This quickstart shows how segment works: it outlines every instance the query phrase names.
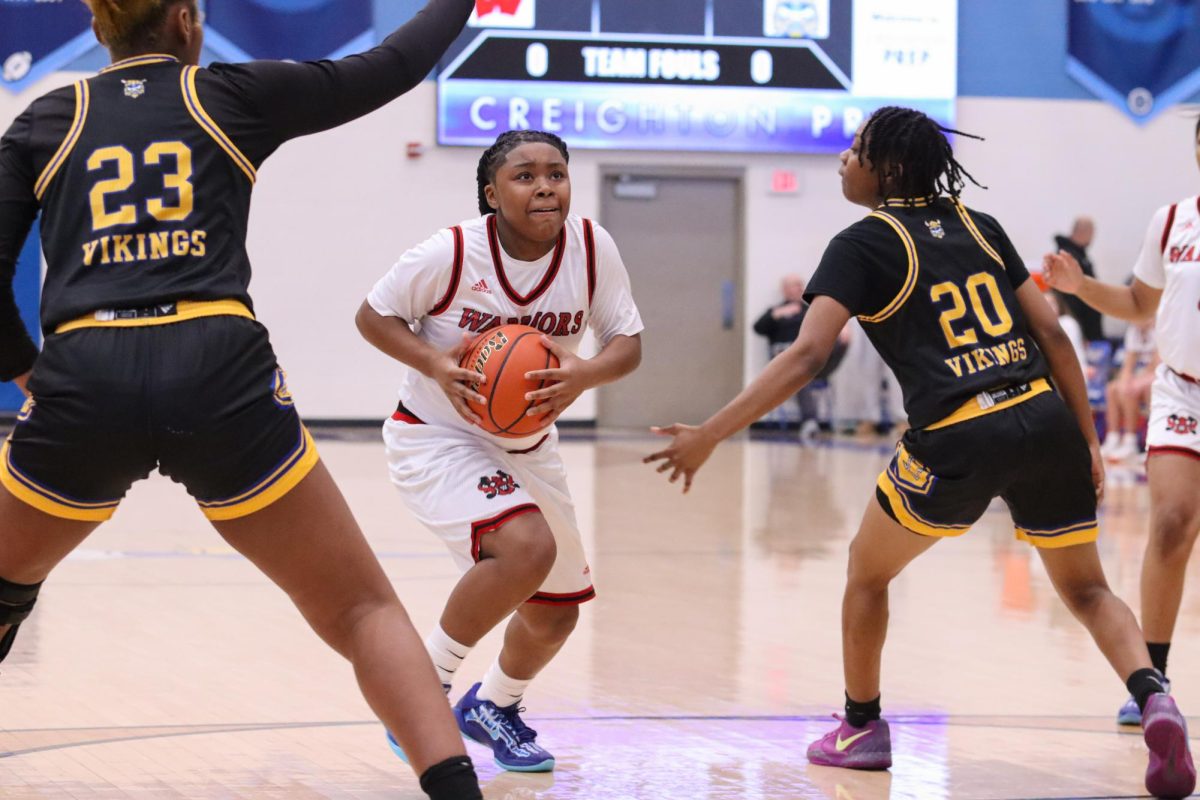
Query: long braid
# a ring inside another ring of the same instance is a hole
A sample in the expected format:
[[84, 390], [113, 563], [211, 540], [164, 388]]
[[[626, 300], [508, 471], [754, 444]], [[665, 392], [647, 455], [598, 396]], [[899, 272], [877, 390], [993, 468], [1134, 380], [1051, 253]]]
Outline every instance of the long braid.
[[549, 144], [559, 150], [567, 164], [570, 158], [567, 144], [560, 137], [548, 132], [533, 130], [516, 130], [502, 133], [493, 145], [484, 152], [480, 159], [477, 170], [477, 183], [479, 211], [482, 216], [493, 212], [486, 195], [486, 187], [495, 180], [496, 173], [511, 151], [524, 144], [531, 143], [542, 143]]
[[898, 195], [911, 204], [918, 198], [945, 195], [957, 199], [968, 181], [986, 190], [955, 158], [946, 134], [953, 134], [983, 141], [981, 137], [944, 127], [920, 111], [894, 106], [879, 108], [869, 119], [861, 133], [860, 164], [864, 158], [872, 162], [879, 174], [880, 196]]

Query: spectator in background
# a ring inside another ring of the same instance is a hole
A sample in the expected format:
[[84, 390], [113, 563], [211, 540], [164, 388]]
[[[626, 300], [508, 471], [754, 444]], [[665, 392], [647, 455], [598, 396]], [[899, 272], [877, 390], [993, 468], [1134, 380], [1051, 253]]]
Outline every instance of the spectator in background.
[[[1094, 268], [1087, 253], [1087, 249], [1094, 239], [1094, 222], [1090, 217], [1081, 216], [1075, 219], [1069, 236], [1057, 235], [1054, 238], [1058, 251], [1069, 253], [1080, 265], [1085, 275], [1095, 277]], [[1084, 339], [1089, 342], [1104, 339], [1101, 314], [1074, 295], [1062, 293], [1054, 291], [1060, 302], [1080, 324]]]
[[[770, 308], [754, 323], [753, 330], [758, 334], [767, 338], [772, 358], [797, 338], [808, 304], [804, 302], [803, 297], [806, 286], [804, 279], [795, 273], [783, 277], [781, 284], [782, 302]], [[812, 434], [819, 425], [816, 392], [825, 387], [829, 377], [842, 361], [849, 343], [849, 332], [844, 330], [840, 335], [827, 363], [814, 380], [797, 394], [802, 435]]]
[[1135, 456], [1140, 452], [1138, 436], [1143, 406], [1149, 402], [1151, 389], [1159, 359], [1155, 345], [1153, 320], [1128, 326], [1125, 334], [1121, 366], [1106, 390], [1106, 431], [1101, 451], [1107, 460], [1116, 462]]
[[1091, 375], [1086, 343], [1081, 324], [1068, 311], [1059, 294], [1051, 290], [1044, 289], [1043, 295], [1059, 319], [1060, 325], [1069, 338], [1074, 351], [1086, 378], [1090, 379]]

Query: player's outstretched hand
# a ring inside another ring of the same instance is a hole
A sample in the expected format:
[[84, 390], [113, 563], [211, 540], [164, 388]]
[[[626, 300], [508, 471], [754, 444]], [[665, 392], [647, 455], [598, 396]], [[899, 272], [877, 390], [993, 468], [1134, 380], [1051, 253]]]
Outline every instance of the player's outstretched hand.
[[1046, 283], [1052, 288], [1071, 294], [1076, 294], [1082, 287], [1085, 275], [1081, 267], [1077, 261], [1071, 254], [1061, 251], [1057, 253], [1046, 254], [1043, 259], [1043, 272]]
[[465, 420], [474, 425], [480, 424], [482, 420], [467, 404], [468, 399], [480, 405], [486, 404], [486, 398], [475, 389], [478, 385], [486, 381], [486, 375], [459, 366], [463, 354], [468, 350], [473, 338], [465, 332], [460, 342], [453, 348], [440, 354], [432, 363], [429, 376], [435, 380], [446, 395], [454, 408]]
[[527, 416], [544, 416], [546, 426], [552, 423], [586, 390], [593, 387], [595, 383], [588, 360], [575, 355], [549, 337], [542, 335], [541, 342], [559, 361], [559, 367], [526, 372], [525, 376], [527, 380], [547, 382], [542, 388], [526, 393], [525, 400], [536, 403], [527, 410]]
[[674, 437], [671, 444], [665, 448], [644, 458], [642, 463], [651, 464], [657, 461], [664, 461], [657, 468], [658, 473], [672, 472], [668, 480], [673, 484], [682, 476], [684, 480], [683, 492], [686, 493], [690, 490], [695, 473], [708, 459], [718, 443], [700, 427], [677, 423], [667, 427], [652, 427], [651, 431], [657, 435]]

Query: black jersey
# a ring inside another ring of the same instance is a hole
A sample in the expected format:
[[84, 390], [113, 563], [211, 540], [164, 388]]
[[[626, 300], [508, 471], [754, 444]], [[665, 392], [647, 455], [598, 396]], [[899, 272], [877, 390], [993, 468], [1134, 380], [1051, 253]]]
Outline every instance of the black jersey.
[[910, 425], [919, 429], [942, 420], [980, 392], [1026, 383], [1048, 375], [1047, 365], [1031, 335], [1014, 291], [1030, 276], [1002, 228], [994, 219], [945, 198], [917, 201], [914, 208], [894, 199], [837, 235], [829, 244], [805, 296], [826, 295], [840, 302], [860, 319], [870, 340], [899, 381]]
[[0, 381], [28, 370], [37, 354], [17, 315], [10, 286], [16, 257], [34, 218], [42, 213], [41, 237], [48, 267], [42, 297], [41, 324], [48, 334], [63, 322], [103, 309], [143, 308], [183, 300], [237, 299], [249, 307], [250, 264], [244, 248], [252, 187], [260, 164], [286, 140], [334, 127], [378, 108], [418, 84], [463, 27], [474, 4], [469, 0], [432, 0], [421, 13], [371, 51], [334, 62], [218, 64], [206, 69], [183, 65], [170, 56], [144, 55], [116, 63], [95, 76], [36, 99], [0, 140]]

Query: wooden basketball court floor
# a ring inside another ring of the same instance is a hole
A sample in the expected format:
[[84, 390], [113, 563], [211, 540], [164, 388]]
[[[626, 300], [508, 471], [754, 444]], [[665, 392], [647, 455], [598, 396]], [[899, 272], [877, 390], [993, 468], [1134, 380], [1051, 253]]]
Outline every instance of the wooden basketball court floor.
[[[968, 536], [939, 544], [897, 581], [892, 592], [892, 627], [885, 655], [884, 708], [893, 725], [895, 764], [888, 773], [865, 774], [807, 765], [806, 743], [828, 729], [841, 700], [839, 612], [847, 546], [892, 444], [884, 440], [805, 447], [789, 442], [734, 442], [720, 448], [687, 498], [639, 463], [655, 440], [603, 435], [562, 444], [599, 591], [565, 650], [528, 692], [526, 716], [560, 765], [552, 776], [503, 774], [480, 747], [470, 745], [489, 800], [682, 800], [1119, 798], [1144, 796], [1145, 751], [1139, 735], [1119, 730], [1113, 719], [1125, 690], [1054, 594], [1031, 548], [1014, 541], [1006, 514], [994, 508]], [[321, 645], [278, 591], [222, 543], [179, 488], [160, 477], [137, 486], [116, 516], [53, 575], [0, 676], [0, 798], [422, 798], [411, 772], [388, 751], [381, 728], [359, 697], [348, 666]], [[321, 449], [422, 633], [434, 622], [457, 573], [439, 543], [409, 518], [386, 478], [382, 448], [373, 434], [321, 443]], [[1110, 582], [1134, 607], [1149, 498], [1136, 474], [1111, 474], [1101, 545]], [[1171, 658], [1181, 707], [1200, 715], [1199, 596], [1193, 574]], [[479, 646], [460, 671], [455, 697], [480, 677], [499, 646], [494, 635]]]

